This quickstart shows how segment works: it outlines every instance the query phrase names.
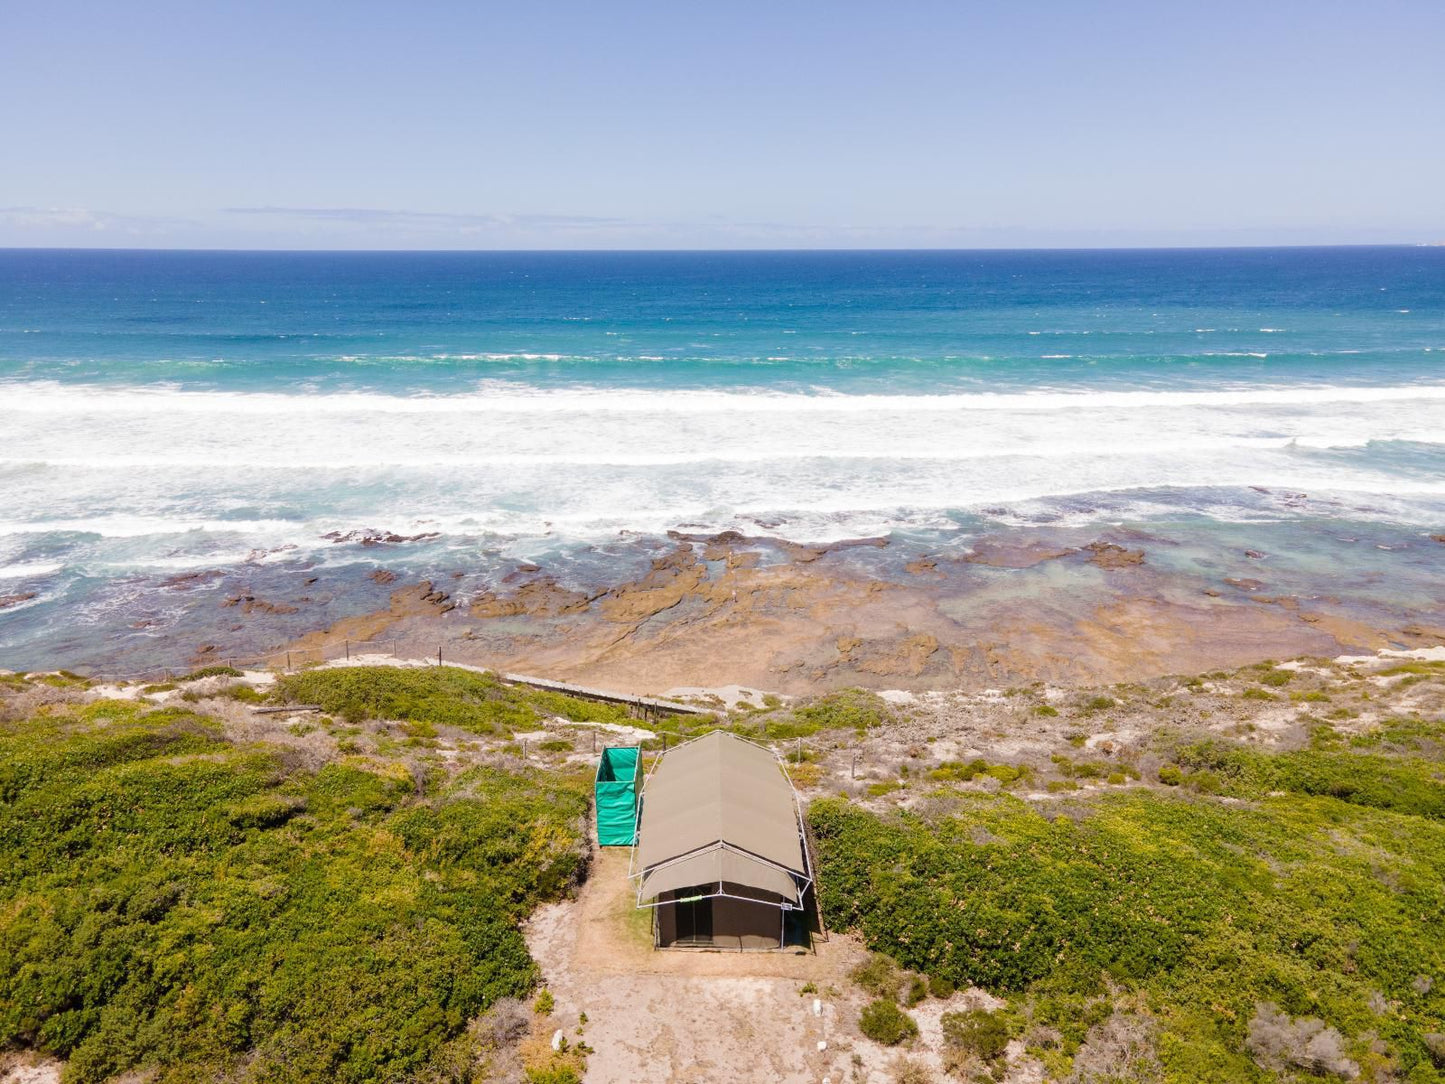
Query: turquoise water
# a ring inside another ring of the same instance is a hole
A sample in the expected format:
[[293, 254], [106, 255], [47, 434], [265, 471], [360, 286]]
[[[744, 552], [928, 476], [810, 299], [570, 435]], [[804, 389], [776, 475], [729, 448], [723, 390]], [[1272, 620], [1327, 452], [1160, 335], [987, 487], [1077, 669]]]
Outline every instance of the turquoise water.
[[1196, 532], [1258, 522], [1419, 538], [1445, 524], [1445, 248], [1355, 248], [1203, 251], [919, 253], [407, 254], [0, 252], [0, 596], [33, 596], [0, 609], [0, 664], [35, 665], [38, 654], [92, 655], [101, 640], [143, 654], [195, 618], [193, 596], [157, 603], [167, 579], [200, 569], [261, 578], [300, 568], [320, 569], [333, 615], [371, 602], [339, 586], [350, 571], [380, 563], [376, 548], [323, 537], [366, 529], [435, 537], [386, 550], [387, 567], [434, 576], [456, 568], [484, 578], [524, 560], [545, 562], [582, 581], [636, 557], [630, 542], [670, 531], [737, 530], [809, 541], [884, 534], [923, 548], [965, 547], [983, 531], [1084, 524], [1193, 525]]

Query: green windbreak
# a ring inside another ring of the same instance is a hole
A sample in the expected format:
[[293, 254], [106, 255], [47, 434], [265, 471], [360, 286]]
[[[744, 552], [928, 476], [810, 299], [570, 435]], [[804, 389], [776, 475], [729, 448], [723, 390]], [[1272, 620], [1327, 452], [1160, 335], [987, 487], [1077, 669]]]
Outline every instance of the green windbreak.
[[595, 781], [595, 798], [598, 839], [601, 846], [629, 846], [635, 843], [638, 782], [640, 771], [640, 750], [636, 747], [608, 747], [603, 750]]

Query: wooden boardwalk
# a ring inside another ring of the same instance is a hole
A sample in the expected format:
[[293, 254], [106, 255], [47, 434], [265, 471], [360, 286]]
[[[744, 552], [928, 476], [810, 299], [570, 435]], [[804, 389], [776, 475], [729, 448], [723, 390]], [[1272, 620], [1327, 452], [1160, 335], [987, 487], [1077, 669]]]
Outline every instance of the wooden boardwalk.
[[640, 712], [642, 719], [658, 715], [682, 715], [709, 716], [715, 714], [715, 710], [658, 698], [634, 696], [586, 687], [569, 683], [525, 675], [503, 673], [498, 676], [506, 682], [564, 694], [575, 697], [628, 706]]

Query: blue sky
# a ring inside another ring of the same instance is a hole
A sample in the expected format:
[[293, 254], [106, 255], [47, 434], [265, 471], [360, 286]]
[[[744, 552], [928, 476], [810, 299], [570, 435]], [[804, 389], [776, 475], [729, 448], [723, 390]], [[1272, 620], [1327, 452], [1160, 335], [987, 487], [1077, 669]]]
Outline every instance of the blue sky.
[[0, 4], [0, 245], [295, 248], [941, 247], [1445, 242], [1445, 4], [1439, 0], [1151, 2], [845, 3], [465, 3], [71, 2]]

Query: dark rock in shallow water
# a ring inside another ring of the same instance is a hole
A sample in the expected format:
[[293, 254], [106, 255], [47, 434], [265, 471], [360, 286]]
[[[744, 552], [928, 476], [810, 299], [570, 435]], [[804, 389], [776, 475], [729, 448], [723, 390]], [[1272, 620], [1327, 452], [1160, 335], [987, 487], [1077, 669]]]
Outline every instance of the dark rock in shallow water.
[[164, 589], [184, 590], [207, 583], [225, 574], [219, 570], [206, 570], [179, 574], [168, 577], [160, 582], [160, 587]]
[[399, 535], [395, 533], [371, 530], [353, 530], [348, 532], [333, 531], [322, 535], [321, 537], [334, 543], [355, 543], [368, 546], [428, 541], [439, 537], [439, 532], [426, 532], [409, 536]]
[[24, 593], [18, 593], [0, 596], [0, 610], [18, 605], [24, 602], [32, 600], [37, 597], [37, 592], [28, 592]]
[[1083, 547], [1091, 552], [1090, 563], [1105, 569], [1121, 569], [1144, 564], [1145, 554], [1143, 550], [1131, 550], [1113, 543], [1097, 541]]
[[1024, 569], [1048, 561], [1074, 554], [1078, 551], [1070, 547], [1053, 545], [1034, 541], [990, 540], [986, 539], [978, 542], [963, 559], [967, 563], [1007, 569]]
[[1256, 591], [1261, 589], [1266, 586], [1264, 582], [1257, 579], [1249, 578], [1241, 578], [1225, 577], [1224, 582], [1229, 585], [1246, 591]]
[[273, 603], [262, 600], [253, 595], [242, 594], [229, 597], [222, 603], [223, 607], [239, 607], [243, 613], [248, 615], [258, 613], [280, 615], [299, 613], [299, 608], [282, 603]]

